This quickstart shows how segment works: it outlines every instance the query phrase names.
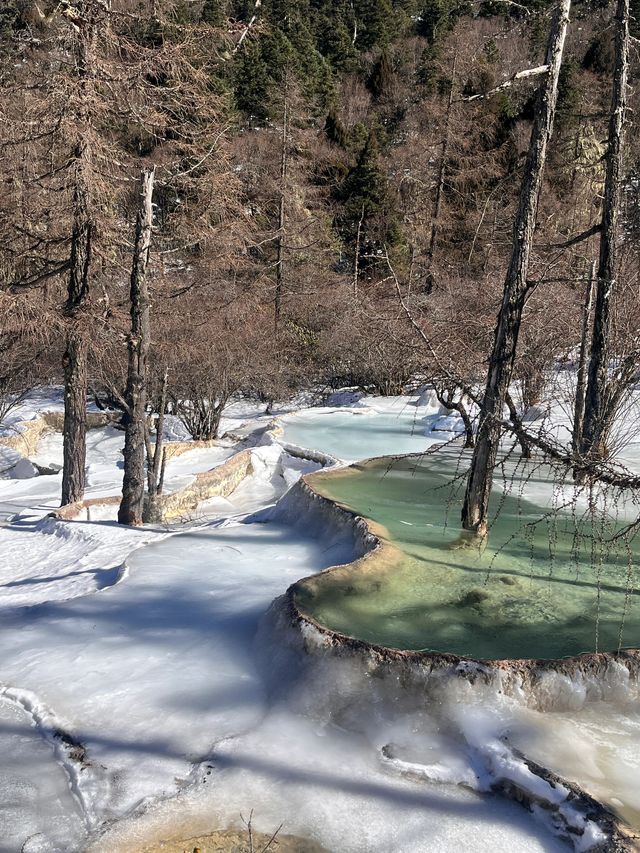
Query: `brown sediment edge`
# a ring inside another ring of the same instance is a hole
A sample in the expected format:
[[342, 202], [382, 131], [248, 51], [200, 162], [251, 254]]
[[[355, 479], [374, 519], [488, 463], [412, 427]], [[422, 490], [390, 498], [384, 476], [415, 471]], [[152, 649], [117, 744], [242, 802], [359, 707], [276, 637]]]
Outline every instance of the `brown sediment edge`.
[[205, 472], [197, 473], [193, 482], [184, 488], [167, 496], [162, 500], [161, 507], [162, 521], [169, 521], [180, 518], [197, 509], [199, 503], [214, 497], [227, 497], [237, 488], [244, 479], [253, 473], [252, 454], [251, 449], [244, 449], [235, 454], [214, 468]]
[[[324, 626], [305, 610], [299, 599], [302, 589], [313, 590], [325, 574], [369, 571], [383, 564], [391, 566], [400, 558], [401, 552], [383, 538], [383, 530], [347, 507], [321, 494], [313, 485], [311, 476], [305, 475], [280, 502], [278, 516], [307, 527], [320, 522], [326, 530], [328, 520], [331, 530], [350, 533], [355, 556], [353, 562], [327, 568], [321, 573], [299, 580], [290, 587], [279, 603], [280, 613], [297, 634], [307, 654], [356, 658], [370, 675], [395, 675], [403, 686], [424, 687], [430, 679], [444, 676], [463, 679], [471, 683], [493, 685], [502, 692], [523, 698], [530, 707], [542, 709], [554, 705], [554, 688], [548, 676], [555, 674], [582, 685], [586, 692], [598, 698], [613, 694], [630, 682], [637, 682], [640, 671], [640, 649], [631, 649], [609, 653], [591, 653], [557, 660], [535, 659], [486, 660], [461, 657], [455, 654], [394, 649], [354, 638]], [[640, 852], [639, 835], [603, 804], [597, 801], [575, 784], [567, 781], [522, 756], [531, 773], [544, 781], [554, 789], [561, 785], [570, 793], [566, 802], [601, 830], [607, 840], [587, 849], [604, 853]], [[534, 810], [545, 812], [568, 840], [578, 840], [581, 833], [563, 820], [557, 806], [512, 780], [500, 778], [496, 782], [496, 790]]]
[[[64, 416], [63, 412], [44, 412], [36, 418], [26, 421], [21, 421], [15, 426], [12, 434], [0, 436], [0, 444], [15, 450], [23, 456], [28, 456], [36, 452], [39, 443], [43, 436], [50, 432], [62, 432]], [[87, 429], [95, 429], [105, 427], [118, 418], [118, 413], [100, 412], [87, 412]]]
[[[251, 449], [243, 449], [211, 470], [194, 474], [194, 480], [185, 487], [162, 498], [159, 507], [160, 513], [156, 523], [164, 523], [185, 517], [196, 509], [200, 503], [214, 497], [227, 497], [239, 486], [241, 482], [253, 472]], [[51, 515], [62, 520], [77, 520], [90, 517], [90, 512], [93, 507], [118, 505], [121, 500], [121, 494], [87, 499], [81, 502], [66, 505], [55, 510]], [[194, 447], [192, 442], [190, 449], [200, 449], [202, 442]]]
[[[197, 509], [200, 503], [215, 497], [228, 497], [253, 470], [251, 459], [251, 447], [245, 447], [217, 466], [208, 471], [195, 474], [192, 482], [183, 488], [164, 497], [160, 503], [160, 514], [154, 523], [166, 523], [184, 518]], [[52, 413], [22, 424], [26, 430], [6, 439], [5, 443], [14, 442], [19, 443], [24, 437], [23, 450], [18, 450], [24, 455], [35, 452], [42, 435], [48, 431], [60, 431], [62, 427], [62, 413]], [[271, 435], [288, 455], [317, 462], [324, 467], [339, 465], [338, 460], [327, 454], [295, 446], [278, 440], [283, 430], [276, 418], [257, 433]], [[54, 517], [63, 520], [90, 519], [91, 508], [118, 505], [121, 499], [121, 494], [87, 499], [61, 507], [50, 514]], [[168, 460], [177, 458], [190, 451], [227, 446], [218, 439], [197, 441], [168, 442], [164, 445]], [[91, 429], [107, 425], [112, 419], [108, 414], [89, 413]], [[232, 432], [224, 436], [246, 443], [247, 438], [236, 437]]]
[[278, 833], [275, 839], [270, 835], [252, 830], [250, 842], [247, 830], [227, 829], [218, 830], [192, 837], [173, 840], [165, 840], [140, 846], [139, 842], [132, 846], [127, 845], [119, 850], [140, 853], [190, 853], [197, 848], [204, 853], [249, 853], [254, 850], [274, 849], [281, 853], [327, 853], [326, 849], [313, 841], [289, 834]]
[[[316, 632], [322, 646], [334, 646], [357, 652], [366, 652], [374, 660], [390, 662], [410, 662], [425, 667], [430, 671], [454, 668], [468, 679], [475, 680], [484, 676], [500, 673], [503, 688], [508, 686], [505, 675], [516, 677], [519, 685], [533, 688], [545, 672], [553, 672], [573, 678], [583, 676], [603, 677], [611, 673], [611, 667], [623, 667], [629, 676], [637, 679], [640, 674], [640, 649], [626, 649], [616, 652], [587, 653], [560, 659], [511, 659], [493, 660], [465, 657], [447, 653], [394, 649], [354, 638], [324, 626], [305, 610], [297, 596], [302, 588], [313, 590], [321, 581], [323, 574], [368, 571], [374, 570], [382, 564], [393, 565], [401, 558], [401, 551], [385, 539], [385, 528], [359, 515], [349, 508], [321, 494], [312, 483], [313, 475], [304, 475], [282, 502], [285, 515], [298, 513], [307, 516], [312, 514], [343, 529], [350, 528], [356, 557], [352, 562], [330, 567], [322, 572], [299, 580], [287, 589], [286, 598], [292, 616], [298, 624], [306, 624]], [[290, 502], [293, 512], [289, 514], [287, 506]]]

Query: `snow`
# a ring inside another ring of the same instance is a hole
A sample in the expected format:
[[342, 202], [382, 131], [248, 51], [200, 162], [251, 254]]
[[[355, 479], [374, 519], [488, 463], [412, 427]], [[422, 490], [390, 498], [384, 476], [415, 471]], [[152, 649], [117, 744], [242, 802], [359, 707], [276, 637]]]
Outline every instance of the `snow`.
[[0, 790], [2, 797], [0, 808], [0, 851], [24, 850], [29, 852], [78, 849], [85, 832], [81, 811], [69, 788], [67, 775], [55, 758], [50, 745], [33, 725], [33, 718], [19, 703], [0, 696], [0, 734], [2, 746], [2, 758], [0, 762]]
[[[389, 853], [567, 849], [521, 807], [486, 793], [496, 776], [507, 775], [537, 786], [511, 746], [534, 758], [571, 769], [569, 738], [593, 744], [597, 720], [607, 718], [603, 741], [636, 743], [639, 730], [620, 709], [590, 717], [585, 693], [566, 715], [565, 753], [553, 747], [554, 716], [530, 711], [498, 694], [477, 696], [464, 678], [430, 696], [370, 677], [348, 661], [304, 657], [299, 647], [267, 611], [271, 602], [296, 579], [350, 558], [349, 540], [265, 520], [264, 513], [301, 474], [332, 461], [427, 448], [459, 432], [459, 419], [442, 414], [431, 393], [404, 398], [333, 397], [331, 405], [287, 415], [288, 406], [276, 413], [287, 437], [300, 428], [316, 452], [307, 457], [263, 431], [274, 419], [252, 401], [236, 401], [224, 411], [223, 430], [255, 437], [251, 440], [254, 473], [227, 498], [207, 500], [190, 523], [170, 528], [125, 529], [94, 512], [91, 521], [61, 522], [46, 516], [59, 501], [60, 474], [0, 480], [0, 850], [10, 853], [69, 853], [93, 845], [92, 850], [138, 850], [144, 842], [182, 831], [185, 838], [199, 831], [238, 824], [253, 809], [255, 827], [272, 832], [282, 821], [286, 831], [317, 839], [329, 849], [343, 853], [382, 849]], [[116, 496], [121, 485], [123, 433], [113, 428], [89, 431], [87, 498]], [[594, 784], [601, 772], [599, 795], [636, 805], [628, 793], [637, 774], [632, 749], [586, 748], [587, 776]], [[169, 492], [188, 485], [196, 474], [221, 464], [240, 448], [230, 439], [171, 459], [166, 473]], [[61, 409], [58, 392], [41, 389], [13, 415], [12, 429], [41, 412]], [[61, 436], [48, 433], [29, 462], [52, 468], [61, 463]], [[598, 835], [588, 823], [576, 849], [587, 849]], [[167, 438], [183, 441], [184, 435], [172, 419], [167, 426]], [[449, 432], [432, 433], [432, 425], [445, 423]], [[12, 468], [23, 460], [5, 454]]]

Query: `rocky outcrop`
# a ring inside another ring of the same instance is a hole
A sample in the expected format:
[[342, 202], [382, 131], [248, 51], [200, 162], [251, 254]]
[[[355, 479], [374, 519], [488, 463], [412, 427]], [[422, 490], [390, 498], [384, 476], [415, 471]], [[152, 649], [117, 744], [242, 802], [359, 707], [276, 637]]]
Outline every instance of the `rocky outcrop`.
[[[44, 435], [50, 432], [62, 432], [64, 416], [62, 412], [45, 412], [38, 417], [28, 421], [19, 422], [11, 434], [0, 436], [0, 444], [10, 448], [27, 457], [36, 453], [40, 441]], [[117, 421], [121, 413], [113, 412], [88, 412], [87, 417], [87, 429], [103, 428]]]
[[[245, 449], [236, 454], [218, 466], [208, 471], [196, 474], [193, 481], [183, 488], [161, 498], [158, 505], [159, 513], [157, 519], [152, 519], [153, 523], [165, 523], [189, 516], [204, 501], [214, 497], [228, 497], [252, 471], [251, 450]], [[118, 506], [122, 496], [118, 494], [88, 499], [61, 507], [51, 515], [63, 520], [90, 520], [92, 507]]]
[[162, 522], [170, 521], [187, 516], [196, 509], [200, 503], [214, 497], [228, 497], [253, 470], [251, 449], [244, 449], [213, 469], [209, 471], [196, 474], [193, 482], [184, 488], [162, 498], [160, 505]]

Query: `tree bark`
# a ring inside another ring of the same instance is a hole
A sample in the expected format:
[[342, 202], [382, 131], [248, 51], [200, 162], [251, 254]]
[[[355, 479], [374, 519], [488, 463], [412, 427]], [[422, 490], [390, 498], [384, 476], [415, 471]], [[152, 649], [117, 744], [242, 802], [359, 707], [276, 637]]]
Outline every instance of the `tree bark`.
[[63, 464], [61, 506], [82, 501], [84, 494], [85, 484], [87, 375], [87, 341], [82, 329], [71, 328], [67, 335], [66, 349], [63, 358], [64, 382]]
[[71, 247], [65, 313], [69, 321], [65, 353], [63, 358], [64, 380], [63, 470], [61, 502], [63, 506], [83, 500], [85, 487], [87, 368], [87, 354], [88, 344], [82, 311], [89, 298], [93, 221], [91, 213], [91, 153], [89, 142], [91, 84], [95, 69], [94, 53], [95, 43], [95, 21], [88, 7], [85, 17], [77, 19], [76, 59], [79, 91], [78, 138], [74, 152]]
[[490, 492], [501, 433], [499, 422], [502, 418], [507, 390], [511, 379], [523, 309], [527, 292], [527, 276], [548, 145], [552, 131], [557, 99], [558, 83], [569, 16], [571, 0], [559, 0], [554, 16], [547, 47], [546, 63], [548, 67], [546, 82], [539, 94], [514, 229], [511, 260], [505, 282], [503, 299], [498, 318], [493, 349], [489, 362], [488, 376], [479, 421], [478, 432], [468, 479], [462, 513], [462, 528], [474, 536], [482, 537], [486, 535]]
[[149, 523], [156, 523], [162, 520], [160, 501], [163, 490], [166, 465], [166, 451], [164, 447], [164, 419], [167, 400], [168, 376], [168, 370], [165, 370], [163, 378], [157, 423], [156, 424], [156, 436], [155, 447], [151, 443], [149, 422], [145, 420], [145, 442], [147, 461], [147, 475], [148, 495], [144, 506], [143, 521]]
[[282, 296], [284, 288], [284, 245], [286, 222], [286, 202], [288, 159], [289, 94], [288, 89], [288, 72], [285, 72], [283, 113], [283, 122], [281, 142], [280, 173], [280, 187], [278, 221], [278, 233], [276, 247], [276, 281], [274, 321], [277, 330], [280, 322], [282, 302]]
[[572, 435], [572, 448], [574, 453], [578, 453], [581, 446], [584, 417], [587, 367], [590, 356], [589, 335], [591, 323], [593, 296], [597, 273], [597, 265], [595, 260], [592, 264], [590, 277], [587, 286], [583, 311], [581, 340], [580, 347], [577, 373], [573, 428]]
[[127, 385], [125, 397], [127, 406], [124, 454], [124, 472], [121, 502], [117, 519], [121, 524], [142, 525], [144, 508], [146, 399], [147, 363], [150, 340], [150, 306], [147, 276], [153, 221], [152, 201], [154, 185], [154, 168], [143, 170], [141, 177], [140, 207], [137, 216], [134, 250], [130, 283], [131, 327], [128, 343], [128, 364]]
[[607, 458], [605, 413], [608, 390], [608, 369], [612, 295], [616, 288], [617, 262], [618, 258], [617, 243], [619, 236], [619, 217], [622, 188], [623, 165], [624, 127], [627, 105], [627, 94], [630, 38], [629, 29], [629, 0], [618, 0], [616, 16], [615, 65], [606, 160], [606, 173], [600, 237], [600, 246], [592, 342], [585, 402], [584, 422], [581, 440], [581, 454], [600, 458]]
[[457, 53], [453, 59], [450, 88], [446, 114], [444, 134], [442, 148], [433, 214], [429, 245], [427, 253], [428, 279], [428, 288], [429, 292], [433, 285], [433, 276], [432, 272], [433, 260], [439, 234], [442, 203], [444, 191], [448, 156], [449, 152], [451, 129], [451, 116], [454, 99], [454, 92], [457, 58]]

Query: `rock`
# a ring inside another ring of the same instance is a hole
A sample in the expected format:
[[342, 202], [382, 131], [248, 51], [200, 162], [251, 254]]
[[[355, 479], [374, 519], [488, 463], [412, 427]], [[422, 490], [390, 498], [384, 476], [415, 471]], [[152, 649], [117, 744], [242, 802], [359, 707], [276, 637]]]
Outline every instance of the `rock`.
[[28, 459], [25, 457], [20, 459], [10, 472], [10, 477], [13, 479], [29, 479], [38, 476], [38, 471], [36, 466]]
[[457, 606], [464, 607], [477, 605], [490, 598], [489, 593], [481, 589], [471, 589], [466, 594], [461, 597], [457, 603]]
[[45, 466], [34, 462], [33, 464], [37, 471], [39, 475], [44, 476], [56, 475], [62, 471], [62, 466], [56, 463], [50, 463]]

